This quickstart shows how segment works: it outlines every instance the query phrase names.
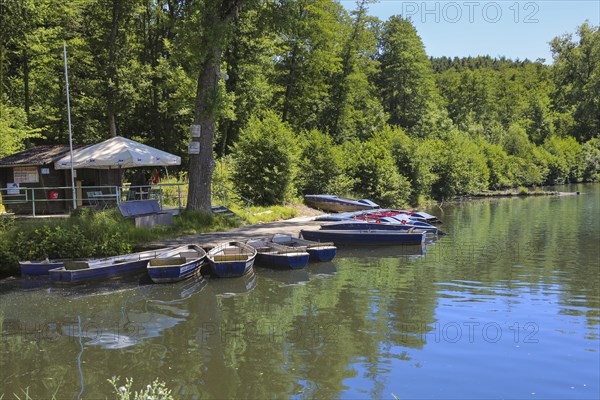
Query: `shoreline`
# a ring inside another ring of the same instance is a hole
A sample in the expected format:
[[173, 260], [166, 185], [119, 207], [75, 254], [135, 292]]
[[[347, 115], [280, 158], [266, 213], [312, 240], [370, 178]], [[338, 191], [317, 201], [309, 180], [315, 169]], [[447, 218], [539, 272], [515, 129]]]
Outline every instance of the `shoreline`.
[[284, 233], [296, 235], [303, 229], [310, 229], [320, 226], [324, 221], [315, 221], [315, 216], [300, 216], [290, 219], [258, 224], [246, 225], [226, 231], [211, 232], [153, 241], [138, 245], [135, 249], [144, 250], [150, 250], [165, 247], [181, 245], [188, 243], [195, 243], [206, 249], [210, 249], [220, 242], [229, 241], [241, 241], [262, 236], [262, 237], [272, 235], [276, 233]]
[[582, 194], [578, 191], [574, 192], [546, 191], [542, 191], [538, 190], [532, 191], [522, 191], [507, 190], [503, 191], [495, 191], [485, 192], [477, 194], [471, 195], [459, 196], [455, 199], [458, 201], [464, 201], [472, 199], [500, 198], [532, 197], [547, 196], [573, 196]]
[[[182, 245], [188, 243], [196, 243], [204, 248], [209, 249], [215, 246], [218, 242], [229, 241], [241, 241], [250, 239], [257, 236], [268, 236], [277, 233], [282, 233], [298, 235], [301, 230], [314, 228], [319, 226], [325, 221], [315, 221], [316, 216], [327, 214], [313, 209], [306, 215], [306, 211], [307, 207], [302, 205], [302, 210], [300, 211], [303, 215], [286, 220], [282, 220], [265, 223], [246, 225], [240, 227], [225, 231], [212, 232], [153, 241], [138, 245], [135, 249], [140, 251], [154, 249], [171, 246]], [[508, 190], [502, 191], [492, 191], [470, 196], [460, 196], [452, 200], [457, 202], [492, 198], [518, 198], [534, 196], [567, 196], [580, 195], [581, 192], [538, 191], [540, 190], [526, 192], [513, 190]], [[426, 207], [411, 207], [412, 210], [418, 210]], [[295, 208], [300, 209], [297, 205]]]

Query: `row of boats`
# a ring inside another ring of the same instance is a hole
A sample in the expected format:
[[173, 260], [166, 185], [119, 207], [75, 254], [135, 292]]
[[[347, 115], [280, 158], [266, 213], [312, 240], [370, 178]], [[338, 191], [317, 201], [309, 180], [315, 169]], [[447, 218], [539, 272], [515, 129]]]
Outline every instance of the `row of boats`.
[[262, 266], [284, 269], [299, 269], [307, 265], [309, 261], [331, 261], [335, 256], [338, 248], [331, 243], [312, 242], [287, 235], [279, 234], [266, 239], [253, 239], [245, 242], [235, 241], [224, 242], [207, 251], [197, 244], [190, 244], [98, 259], [74, 260], [69, 259], [61, 260], [25, 261], [20, 262], [21, 273], [22, 277], [33, 277], [48, 276], [52, 282], [74, 283], [105, 279], [139, 273], [146, 271], [151, 280], [156, 283], [174, 282], [186, 279], [198, 273], [205, 263], [209, 266], [211, 275], [222, 278], [243, 276], [251, 270], [256, 259]]
[[424, 245], [427, 235], [438, 235], [445, 234], [432, 223], [442, 223], [435, 217], [425, 213], [414, 213], [402, 210], [377, 209], [341, 213], [323, 216], [316, 219], [324, 222], [318, 230], [301, 230], [298, 238], [288, 234], [276, 234], [268, 238], [253, 239], [245, 241], [230, 241], [219, 244], [207, 251], [197, 244], [190, 244], [99, 259], [26, 261], [20, 262], [22, 276], [27, 277], [49, 276], [51, 281], [73, 283], [104, 279], [145, 272], [154, 283], [173, 282], [186, 279], [200, 272], [202, 266], [206, 264], [211, 275], [221, 278], [243, 276], [252, 270], [255, 260], [262, 266], [278, 269], [302, 269], [311, 261], [330, 261], [336, 256], [337, 246], [350, 245]]

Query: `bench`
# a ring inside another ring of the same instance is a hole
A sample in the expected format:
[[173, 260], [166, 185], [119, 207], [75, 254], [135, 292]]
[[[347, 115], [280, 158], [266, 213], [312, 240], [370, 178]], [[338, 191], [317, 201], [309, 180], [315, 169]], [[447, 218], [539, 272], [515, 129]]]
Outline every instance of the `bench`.
[[155, 225], [171, 225], [173, 221], [173, 216], [171, 213], [161, 210], [159, 203], [156, 199], [150, 199], [146, 200], [137, 200], [121, 202], [118, 206], [123, 217], [134, 219], [136, 227], [151, 227]]

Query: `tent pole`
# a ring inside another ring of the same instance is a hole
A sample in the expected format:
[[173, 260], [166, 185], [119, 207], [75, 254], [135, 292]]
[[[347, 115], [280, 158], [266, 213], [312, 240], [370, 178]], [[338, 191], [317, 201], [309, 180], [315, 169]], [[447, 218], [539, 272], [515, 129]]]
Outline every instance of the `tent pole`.
[[66, 43], [67, 42], [63, 43], [64, 65], [66, 86], [67, 102], [68, 121], [69, 137], [70, 155], [71, 173], [71, 181], [73, 200], [73, 209], [77, 209], [76, 193], [75, 184], [74, 168], [73, 161], [73, 148], [72, 135], [71, 120], [70, 107], [69, 86], [68, 79], [67, 58]]

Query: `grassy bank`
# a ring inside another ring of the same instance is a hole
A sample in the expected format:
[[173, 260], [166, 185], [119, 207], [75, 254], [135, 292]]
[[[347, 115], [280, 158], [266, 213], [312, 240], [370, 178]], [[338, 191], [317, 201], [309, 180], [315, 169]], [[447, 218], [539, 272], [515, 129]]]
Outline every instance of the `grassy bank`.
[[150, 228], [136, 228], [131, 220], [124, 219], [117, 210], [101, 211], [82, 209], [67, 219], [17, 219], [9, 215], [0, 216], [0, 276], [18, 274], [18, 260], [38, 260], [42, 259], [103, 257], [129, 253], [141, 244], [151, 241], [217, 231], [225, 231], [245, 224], [271, 221], [291, 218], [299, 214], [295, 208], [278, 206], [269, 208], [251, 208], [248, 213], [244, 210], [235, 210], [238, 217], [228, 217], [196, 212], [185, 212], [175, 217], [172, 226], [157, 226]]

